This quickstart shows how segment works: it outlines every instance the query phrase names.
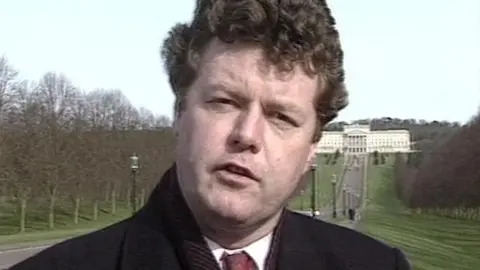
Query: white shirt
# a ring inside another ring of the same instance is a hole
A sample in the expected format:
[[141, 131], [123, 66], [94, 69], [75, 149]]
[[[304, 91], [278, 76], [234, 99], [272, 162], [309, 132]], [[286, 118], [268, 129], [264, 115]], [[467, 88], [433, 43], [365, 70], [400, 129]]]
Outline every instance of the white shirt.
[[243, 248], [235, 250], [228, 250], [222, 247], [218, 244], [207, 238], [205, 239], [215, 258], [222, 268], [222, 264], [220, 260], [222, 255], [225, 253], [230, 254], [242, 251], [246, 252], [255, 262], [259, 270], [264, 270], [265, 262], [269, 252], [272, 239], [273, 235], [270, 234], [262, 238]]

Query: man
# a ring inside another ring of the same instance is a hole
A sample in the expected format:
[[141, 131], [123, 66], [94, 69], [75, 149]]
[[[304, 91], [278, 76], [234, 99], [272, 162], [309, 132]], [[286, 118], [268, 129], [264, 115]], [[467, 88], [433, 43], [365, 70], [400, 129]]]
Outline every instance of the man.
[[192, 23], [175, 25], [164, 44], [162, 53], [172, 89], [176, 96], [174, 125], [178, 138], [176, 162], [165, 174], [145, 207], [132, 218], [95, 233], [62, 243], [11, 269], [157, 269], [174, 270], [179, 269], [320, 270], [365, 270], [410, 269], [401, 252], [359, 233], [284, 210], [287, 203], [305, 184], [301, 181], [315, 152], [323, 128], [347, 103], [347, 94], [344, 88], [343, 54], [334, 22], [325, 1], [315, 0], [231, 0], [198, 0]]
[[348, 210], [348, 214], [349, 218], [351, 221], [355, 221], [355, 209], [353, 208], [349, 208]]

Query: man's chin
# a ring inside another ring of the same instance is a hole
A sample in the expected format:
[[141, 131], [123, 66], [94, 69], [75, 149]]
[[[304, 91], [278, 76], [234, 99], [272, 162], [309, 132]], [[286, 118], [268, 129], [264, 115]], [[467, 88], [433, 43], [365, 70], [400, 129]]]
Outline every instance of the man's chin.
[[211, 205], [210, 211], [219, 218], [227, 221], [232, 224], [236, 223], [241, 224], [248, 223], [255, 219], [255, 210], [254, 205], [250, 207], [244, 203], [226, 204], [219, 203], [215, 205]]

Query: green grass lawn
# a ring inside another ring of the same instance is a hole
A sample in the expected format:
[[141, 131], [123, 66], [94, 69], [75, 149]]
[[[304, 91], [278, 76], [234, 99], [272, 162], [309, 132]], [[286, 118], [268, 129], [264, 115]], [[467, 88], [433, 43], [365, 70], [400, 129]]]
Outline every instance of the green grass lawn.
[[68, 200], [59, 200], [55, 212], [55, 229], [52, 230], [48, 229], [48, 215], [47, 206], [44, 200], [32, 202], [27, 206], [26, 231], [23, 233], [18, 233], [19, 223], [19, 215], [17, 209], [17, 205], [12, 202], [0, 203], [0, 245], [30, 242], [37, 242], [71, 237], [83, 234], [109, 225], [124, 219], [131, 215], [131, 211], [124, 202], [117, 202], [115, 214], [109, 214], [109, 204], [104, 202], [99, 205], [99, 211], [98, 220], [92, 220], [92, 205], [86, 204], [81, 206], [78, 224], [74, 224], [73, 215], [73, 203]]
[[[331, 205], [332, 201], [332, 186], [331, 182], [333, 173], [337, 175], [337, 181], [340, 180], [341, 175], [344, 163], [343, 157], [339, 157], [336, 164], [325, 164], [326, 159], [323, 155], [319, 155], [317, 162], [317, 167], [316, 174], [317, 172], [316, 191], [317, 197], [316, 204], [317, 208], [323, 208]], [[291, 203], [289, 204], [289, 208], [297, 210], [306, 210], [310, 209], [312, 186], [309, 180], [308, 186], [303, 194], [293, 199]], [[337, 188], [341, 186], [340, 181], [339, 181], [337, 187]]]
[[449, 270], [480, 270], [480, 222], [460, 220], [424, 214], [410, 214], [395, 196], [391, 163], [379, 166], [370, 166], [369, 174], [367, 207], [360, 227], [365, 233], [390, 244], [401, 248], [407, 255], [411, 261], [415, 270], [438, 270], [442, 269]]

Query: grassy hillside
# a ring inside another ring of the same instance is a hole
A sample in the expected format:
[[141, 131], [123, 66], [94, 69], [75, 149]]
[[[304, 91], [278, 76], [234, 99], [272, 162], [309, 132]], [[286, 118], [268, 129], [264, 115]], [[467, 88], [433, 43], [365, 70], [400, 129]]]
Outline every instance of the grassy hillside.
[[371, 166], [369, 171], [368, 188], [368, 197], [367, 206], [361, 226], [362, 230], [366, 233], [404, 250], [416, 270], [438, 270], [442, 269], [449, 270], [475, 270], [480, 269], [480, 222], [459, 220], [433, 215], [412, 213], [403, 207], [400, 201], [396, 199], [394, 190], [392, 169], [391, 164], [377, 166]]

